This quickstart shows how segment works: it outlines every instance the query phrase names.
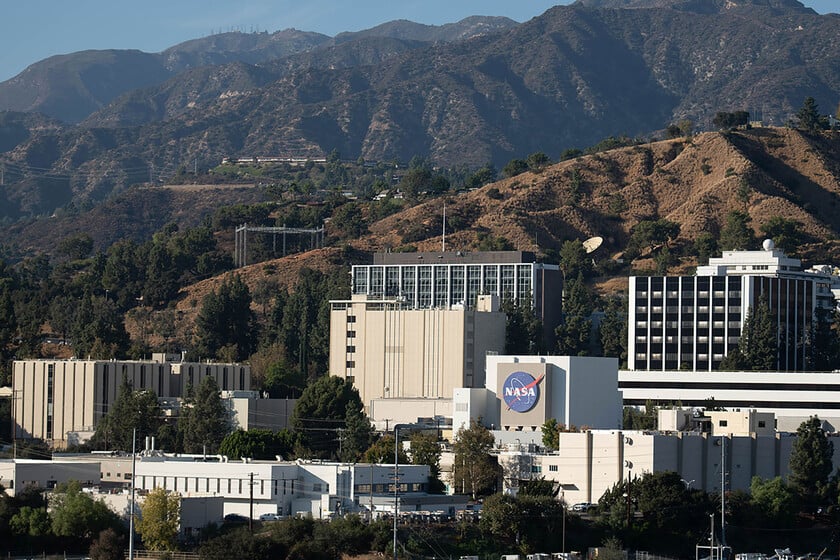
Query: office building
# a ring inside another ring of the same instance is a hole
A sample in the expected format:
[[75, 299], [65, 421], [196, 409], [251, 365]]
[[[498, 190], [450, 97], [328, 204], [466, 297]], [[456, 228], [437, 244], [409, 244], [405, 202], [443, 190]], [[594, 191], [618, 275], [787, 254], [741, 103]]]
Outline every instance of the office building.
[[181, 357], [156, 354], [151, 361], [81, 360], [52, 360], [46, 359], [20, 360], [13, 362], [12, 391], [12, 422], [14, 439], [44, 439], [51, 447], [64, 448], [69, 444], [80, 443], [90, 437], [117, 398], [125, 378], [135, 390], [149, 390], [165, 401], [176, 401], [184, 396], [187, 386], [197, 387], [205, 377], [213, 377], [222, 390], [250, 390], [250, 366], [240, 364], [171, 362]]
[[498, 298], [494, 296], [478, 296], [475, 307], [413, 309], [394, 299], [370, 299], [366, 296], [356, 296], [350, 301], [331, 301], [330, 374], [344, 378], [357, 388], [367, 410], [371, 411], [371, 403], [377, 399], [451, 398], [454, 388], [484, 386], [484, 356], [489, 352], [501, 352], [504, 348], [506, 315], [500, 311]]
[[710, 259], [709, 265], [698, 267], [696, 276], [664, 277], [631, 277], [629, 284], [628, 331], [628, 370], [680, 371], [717, 371], [725, 356], [737, 347], [747, 315], [760, 301], [766, 301], [776, 329], [778, 346], [777, 367], [778, 371], [801, 371], [807, 368], [810, 355], [809, 337], [817, 308], [834, 309], [830, 275], [803, 271], [799, 260], [787, 257], [768, 240], [763, 251], [724, 251], [723, 257]]
[[546, 340], [553, 340], [553, 332], [560, 320], [562, 284], [559, 266], [536, 262], [534, 254], [515, 251], [494, 252], [382, 253], [374, 255], [373, 264], [353, 266], [351, 274], [351, 300], [331, 302], [330, 373], [348, 380], [358, 389], [369, 412], [375, 399], [451, 399], [454, 388], [484, 388], [485, 355], [504, 352], [506, 315], [501, 311], [502, 302], [508, 300], [531, 306], [542, 321]]

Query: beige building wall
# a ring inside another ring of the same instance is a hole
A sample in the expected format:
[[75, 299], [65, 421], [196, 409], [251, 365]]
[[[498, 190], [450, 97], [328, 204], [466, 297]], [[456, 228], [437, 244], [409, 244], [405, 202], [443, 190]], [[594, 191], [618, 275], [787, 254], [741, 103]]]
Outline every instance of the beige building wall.
[[503, 351], [506, 316], [501, 312], [458, 309], [402, 309], [400, 302], [393, 300], [368, 300], [363, 298], [332, 303], [330, 337], [330, 374], [347, 379], [358, 389], [363, 402], [368, 410], [373, 399], [406, 398], [451, 398], [454, 388], [484, 386], [485, 355], [489, 351]]
[[197, 383], [205, 376], [214, 376], [222, 387], [226, 384], [229, 389], [250, 388], [250, 367], [237, 364], [208, 364], [170, 363], [154, 361], [61, 360], [16, 360], [13, 364], [12, 389], [12, 419], [15, 439], [41, 438], [54, 448], [64, 448], [72, 440], [83, 434], [92, 433], [118, 397], [124, 378], [137, 390], [151, 390], [160, 398], [175, 398], [183, 396], [180, 371], [186, 367], [193, 367]]
[[[630, 431], [591, 431], [559, 434], [559, 451], [549, 454], [533, 454], [529, 460], [534, 467], [531, 472], [561, 484], [566, 503], [597, 502], [602, 495], [620, 481], [652, 472], [676, 471], [689, 486], [711, 492], [719, 492], [721, 487], [721, 458], [727, 475], [727, 490], [749, 490], [753, 476], [771, 479], [777, 476], [785, 477], [789, 476], [789, 461], [795, 437], [789, 434], [759, 435], [755, 434], [718, 437], [699, 433], [673, 433]], [[508, 457], [502, 452], [498, 461], [503, 465], [517, 465], [525, 459], [520, 456]], [[840, 462], [840, 442], [835, 441], [834, 464]], [[725, 454], [721, 454], [721, 440], [723, 440]], [[505, 474], [505, 482], [513, 478]], [[840, 436], [831, 435], [833, 441]]]

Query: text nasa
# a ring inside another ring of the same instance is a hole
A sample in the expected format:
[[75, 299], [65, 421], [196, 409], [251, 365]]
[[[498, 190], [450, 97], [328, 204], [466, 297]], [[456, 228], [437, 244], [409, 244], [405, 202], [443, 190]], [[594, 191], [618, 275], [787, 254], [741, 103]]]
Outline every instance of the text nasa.
[[515, 397], [517, 398], [530, 397], [537, 398], [536, 387], [511, 387], [509, 386], [504, 388], [505, 393], [505, 397]]

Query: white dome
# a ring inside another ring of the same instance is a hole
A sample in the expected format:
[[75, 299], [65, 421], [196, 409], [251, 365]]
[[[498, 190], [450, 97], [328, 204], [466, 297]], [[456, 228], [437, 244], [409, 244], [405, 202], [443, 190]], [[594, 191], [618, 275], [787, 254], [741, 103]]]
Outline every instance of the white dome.
[[765, 239], [763, 242], [762, 246], [765, 251], [772, 251], [775, 247], [775, 245], [772, 239]]

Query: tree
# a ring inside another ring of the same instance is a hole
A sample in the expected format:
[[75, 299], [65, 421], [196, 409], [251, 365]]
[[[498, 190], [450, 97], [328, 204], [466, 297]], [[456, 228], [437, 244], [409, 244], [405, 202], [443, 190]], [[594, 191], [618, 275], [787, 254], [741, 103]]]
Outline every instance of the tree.
[[577, 278], [569, 283], [564, 291], [563, 314], [563, 321], [555, 330], [559, 353], [563, 355], [578, 356], [590, 355], [592, 329], [591, 315], [595, 307], [595, 300], [594, 296], [586, 285], [581, 272]]
[[817, 103], [813, 97], [808, 96], [805, 99], [802, 106], [796, 113], [797, 124], [798, 128], [813, 133], [828, 128], [828, 123], [827, 118], [821, 115]]
[[430, 467], [429, 484], [429, 492], [441, 492], [445, 489], [439, 478], [440, 474], [440, 467], [441, 449], [436, 432], [427, 431], [413, 432], [410, 437], [410, 456], [412, 464], [419, 465], [426, 465]]
[[137, 529], [147, 549], [158, 551], [175, 551], [177, 546], [177, 538], [180, 526], [180, 499], [177, 494], [169, 492], [161, 487], [156, 487], [149, 492], [141, 506], [141, 517], [137, 524]]
[[[513, 540], [521, 552], [528, 553], [548, 549], [556, 549], [562, 542], [562, 527], [565, 507], [563, 502], [547, 495], [533, 495], [520, 493], [517, 497], [496, 494], [485, 499], [482, 511], [481, 526], [487, 532], [500, 538]], [[581, 527], [577, 520], [570, 518], [566, 520], [567, 532], [579, 531]]]
[[761, 526], [770, 526], [778, 528], [793, 527], [795, 512], [795, 493], [781, 477], [765, 480], [758, 476], [754, 476], [751, 481], [750, 494], [752, 505], [755, 512], [759, 512], [762, 520]]
[[357, 462], [362, 455], [369, 446], [374, 436], [372, 424], [362, 408], [355, 402], [351, 400], [346, 406], [344, 429], [339, 432], [339, 437], [341, 437], [339, 458], [345, 462]]
[[719, 250], [717, 237], [708, 232], [701, 232], [694, 241], [694, 251], [700, 264], [708, 264], [709, 258], [718, 253]]
[[651, 251], [661, 246], [665, 246], [678, 236], [680, 231], [680, 224], [664, 219], [657, 220], [645, 220], [641, 221], [633, 227], [629, 243], [630, 246], [639, 250], [647, 248]]
[[789, 463], [790, 467], [789, 483], [805, 501], [814, 502], [827, 490], [828, 481], [833, 469], [832, 459], [834, 448], [833, 442], [828, 438], [820, 420], [816, 415], [801, 424], [797, 430], [797, 437], [793, 444]]
[[490, 454], [495, 442], [493, 435], [489, 430], [476, 421], [472, 419], [469, 428], [460, 428], [455, 438], [453, 449], [455, 456], [453, 481], [457, 492], [458, 488], [463, 493], [469, 493], [475, 501], [480, 493], [487, 491], [494, 486], [498, 475], [498, 465], [495, 459]]
[[292, 454], [294, 447], [294, 439], [291, 433], [286, 430], [275, 432], [265, 429], [254, 429], [246, 431], [239, 429], [227, 435], [222, 441], [219, 448], [219, 453], [233, 459], [248, 458], [259, 460], [272, 460], [277, 456], [288, 458]]
[[623, 297], [613, 296], [607, 299], [603, 317], [599, 325], [599, 331], [601, 346], [601, 355], [605, 357], [614, 357], [618, 359], [620, 365], [626, 363], [627, 357], [627, 299]]
[[502, 178], [510, 178], [518, 175], [523, 173], [529, 169], [528, 163], [524, 160], [520, 159], [512, 159], [503, 167], [502, 172]]
[[9, 523], [11, 529], [14, 534], [24, 537], [31, 537], [38, 538], [46, 536], [50, 534], [50, 519], [45, 509], [41, 508], [35, 508], [28, 506], [23, 506], [11, 519]]
[[799, 247], [803, 244], [809, 241], [807, 234], [803, 232], [801, 223], [795, 220], [785, 218], [781, 216], [772, 216], [769, 220], [760, 227], [763, 236], [774, 241], [775, 246], [783, 250], [789, 255], [795, 255]]
[[560, 428], [556, 418], [550, 418], [543, 424], [541, 429], [542, 433], [542, 443], [545, 448], [551, 450], [558, 449]]
[[769, 306], [766, 295], [761, 294], [757, 303], [748, 310], [746, 319], [743, 324], [737, 348], [730, 351], [721, 363], [721, 368], [731, 370], [771, 371], [778, 367], [778, 355], [777, 330], [771, 318]]
[[81, 485], [74, 481], [57, 488], [50, 500], [51, 508], [52, 531], [54, 535], [65, 538], [72, 543], [77, 543], [91, 541], [92, 537], [109, 528], [118, 528], [122, 523], [118, 516], [102, 501], [95, 500], [88, 494], [82, 492]]
[[592, 275], [592, 261], [582, 243], [579, 239], [564, 241], [559, 251], [560, 266], [563, 272], [565, 278], [573, 279], [582, 274], [585, 279]]
[[744, 212], [736, 211], [731, 211], [726, 217], [725, 224], [720, 233], [719, 247], [723, 250], [749, 250], [755, 243], [755, 238], [754, 233], [748, 225], [751, 219], [749, 215]]
[[79, 260], [84, 259], [89, 256], [93, 249], [93, 240], [88, 233], [79, 233], [62, 239], [59, 243], [58, 248], [58, 252], [74, 260]]
[[[371, 444], [371, 446], [363, 453], [363, 461], [367, 463], [382, 464], [394, 464], [394, 453], [395, 445], [394, 436], [390, 434], [384, 434]], [[411, 462], [408, 456], [405, 452], [401, 445], [398, 449], [398, 464], [408, 464]]]
[[204, 298], [196, 320], [197, 350], [202, 356], [216, 356], [223, 347], [232, 346], [235, 351], [235, 358], [240, 361], [250, 355], [254, 339], [254, 328], [255, 320], [250, 307], [251, 297], [247, 286], [237, 273], [226, 277], [217, 291], [213, 291]]
[[[339, 430], [352, 427], [347, 425], [348, 411], [362, 411], [363, 406], [357, 390], [343, 379], [335, 376], [322, 376], [304, 390], [297, 402], [291, 418], [291, 425], [296, 433], [302, 447], [313, 453], [316, 457], [327, 458], [337, 457], [339, 444]], [[344, 435], [350, 437], [346, 430]]]
[[535, 171], [542, 171], [546, 167], [551, 164], [551, 159], [543, 152], [536, 152], [528, 155], [526, 162], [530, 170]]
[[207, 376], [202, 379], [194, 397], [186, 399], [181, 409], [181, 416], [179, 420], [179, 430], [182, 434], [184, 448], [187, 453], [215, 453], [229, 430], [229, 421], [228, 414], [221, 400], [218, 384], [213, 377]]
[[506, 298], [502, 303], [501, 309], [506, 315], [505, 346], [505, 353], [509, 355], [520, 354], [541, 354], [545, 345], [542, 329], [542, 323], [536, 315], [530, 301], [513, 300], [512, 298]]
[[162, 422], [162, 413], [155, 393], [149, 390], [143, 390], [135, 391], [128, 379], [124, 376], [115, 401], [98, 426], [91, 442], [94, 447], [103, 449], [128, 451], [132, 449], [134, 431], [136, 428], [136, 441], [142, 442], [146, 436], [155, 436]]
[[89, 554], [91, 560], [125, 560], [125, 546], [124, 539], [113, 529], [106, 529], [100, 533], [97, 539], [92, 543]]

